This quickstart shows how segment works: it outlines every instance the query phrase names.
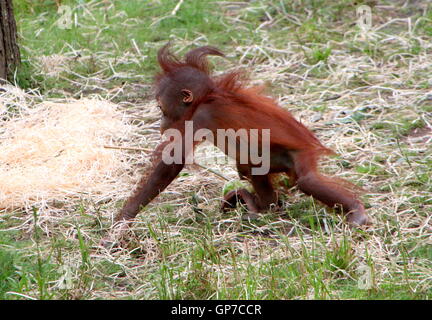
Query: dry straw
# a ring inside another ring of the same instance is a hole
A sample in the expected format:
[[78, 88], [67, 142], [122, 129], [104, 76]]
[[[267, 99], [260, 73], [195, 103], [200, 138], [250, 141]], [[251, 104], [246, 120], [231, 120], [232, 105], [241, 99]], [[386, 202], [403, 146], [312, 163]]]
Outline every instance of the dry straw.
[[127, 138], [131, 128], [124, 120], [122, 114], [115, 105], [106, 101], [85, 99], [81, 100], [70, 100], [66, 102], [44, 102], [31, 106], [33, 99], [13, 86], [2, 86], [0, 96], [0, 114], [2, 118], [0, 132], [0, 209], [23, 208], [42, 202], [76, 198], [85, 193], [91, 193], [97, 196], [105, 197], [117, 188], [112, 185], [121, 183], [127, 179], [122, 176], [129, 167], [124, 154], [119, 150], [103, 148], [105, 144], [112, 144], [117, 137]]

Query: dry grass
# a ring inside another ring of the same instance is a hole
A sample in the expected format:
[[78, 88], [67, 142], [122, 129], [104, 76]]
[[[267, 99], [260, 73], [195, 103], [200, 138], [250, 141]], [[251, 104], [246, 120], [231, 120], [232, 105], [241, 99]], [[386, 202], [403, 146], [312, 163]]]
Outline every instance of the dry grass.
[[[127, 140], [130, 128], [122, 119], [122, 114], [117, 110], [116, 106], [105, 101], [83, 99], [79, 101], [57, 102], [45, 102], [32, 107], [24, 103], [14, 103], [15, 110], [12, 115], [5, 113], [0, 140], [0, 147], [2, 151], [0, 158], [0, 208], [9, 209], [37, 206], [54, 200], [61, 201], [79, 198], [84, 194], [93, 194], [95, 202], [113, 198], [113, 189], [123, 190], [130, 181], [124, 178], [124, 173], [130, 168], [121, 152], [103, 147], [121, 138]], [[10, 109], [11, 101], [16, 101], [25, 94], [13, 88], [5, 87], [0, 103]], [[26, 98], [31, 101], [30, 95]]]
[[[329, 27], [338, 37], [325, 43], [311, 42], [306, 31], [280, 42], [270, 37], [273, 30], [279, 30], [286, 19], [297, 25], [305, 17], [298, 13], [286, 14], [283, 20], [270, 18], [277, 14], [268, 7], [247, 6], [232, 2], [223, 13], [241, 28], [249, 23], [248, 13], [265, 12], [267, 20], [256, 26], [260, 42], [232, 44], [228, 62], [217, 60], [217, 69], [231, 68], [238, 63], [251, 71], [252, 83], [266, 83], [271, 94], [315, 132], [325, 144], [341, 156], [323, 161], [323, 171], [352, 181], [368, 191], [363, 197], [374, 223], [368, 230], [349, 230], [339, 217], [294, 189], [286, 198], [284, 214], [267, 213], [256, 221], [242, 221], [240, 211], [222, 215], [218, 210], [225, 179], [199, 166], [189, 166], [162, 194], [143, 210], [132, 230], [126, 246], [110, 252], [96, 247], [125, 196], [148, 162], [148, 152], [133, 151], [134, 147], [152, 150], [160, 140], [158, 129], [159, 112], [152, 100], [129, 98], [137, 84], [107, 89], [99, 75], [83, 76], [74, 79], [82, 95], [88, 87], [102, 93], [105, 99], [122, 101], [107, 114], [116, 121], [117, 130], [109, 124], [107, 134], [92, 130], [86, 147], [97, 145], [98, 152], [108, 157], [106, 174], [104, 164], [100, 171], [107, 180], [95, 181], [91, 170], [85, 174], [97, 188], [84, 191], [82, 175], [64, 175], [57, 171], [58, 180], [34, 178], [58, 186], [58, 196], [50, 198], [64, 202], [60, 207], [53, 201], [33, 202], [12, 213], [4, 211], [2, 222], [23, 237], [32, 237], [37, 227], [42, 230], [43, 237], [35, 242], [44, 250], [39, 254], [47, 259], [48, 252], [56, 252], [55, 262], [71, 269], [72, 284], [64, 291], [53, 290], [61, 283], [59, 275], [53, 277], [45, 289], [55, 297], [104, 299], [123, 298], [255, 298], [259, 299], [292, 298], [430, 298], [432, 278], [430, 255], [432, 240], [432, 111], [431, 106], [432, 38], [415, 32], [423, 18], [396, 16], [397, 8], [388, 4], [374, 8], [374, 27], [365, 35], [346, 22]], [[8, 107], [15, 106], [12, 119], [3, 123], [25, 131], [25, 125], [45, 115], [49, 119], [49, 108], [36, 97], [8, 87]], [[357, 287], [357, 282], [362, 274], [357, 268], [369, 266], [373, 274], [371, 287], [366, 290]], [[229, 179], [238, 179], [233, 166], [213, 164], [211, 168]], [[35, 152], [39, 162], [49, 157], [54, 162], [58, 151], [52, 141], [48, 149]], [[215, 150], [202, 146], [201, 163], [210, 168], [204, 158], [213, 158]], [[178, 48], [191, 43], [201, 44], [206, 41], [199, 35], [192, 40], [179, 39]], [[62, 177], [75, 181], [72, 190], [60, 186]], [[331, 54], [322, 59], [314, 59], [316, 52], [324, 52], [331, 47]], [[102, 52], [98, 58], [107, 67], [113, 61]], [[132, 149], [102, 149], [104, 143]], [[134, 64], [136, 57], [125, 53], [121, 58]], [[34, 285], [26, 294], [36, 298], [38, 287]], [[37, 220], [31, 213], [35, 206], [43, 219]], [[11, 137], [14, 131], [2, 131], [2, 136]], [[74, 101], [74, 106], [85, 106], [84, 101]], [[60, 250], [55, 244], [59, 241], [66, 242]], [[71, 123], [63, 123], [61, 128], [71, 128]], [[91, 160], [82, 169], [93, 167]], [[72, 137], [64, 131], [66, 141]], [[55, 132], [56, 136], [63, 137], [63, 132]], [[43, 123], [35, 127], [43, 130]], [[122, 73], [127, 78], [135, 75]]]

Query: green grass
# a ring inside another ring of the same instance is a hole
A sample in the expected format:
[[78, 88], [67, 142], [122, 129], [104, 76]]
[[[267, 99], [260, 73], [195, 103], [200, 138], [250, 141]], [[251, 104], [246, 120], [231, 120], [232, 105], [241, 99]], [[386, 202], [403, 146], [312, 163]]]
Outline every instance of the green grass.
[[[210, 1], [186, 1], [175, 16], [170, 15], [176, 3], [170, 1], [149, 1], [132, 0], [128, 1], [114, 1], [109, 7], [102, 2], [93, 7], [91, 13], [85, 7], [86, 1], [63, 1], [62, 5], [70, 6], [72, 19], [77, 18], [77, 24], [73, 23], [69, 28], [59, 28], [57, 22], [60, 16], [56, 11], [57, 7], [48, 2], [40, 4], [29, 1], [15, 1], [16, 18], [19, 22], [20, 42], [24, 44], [23, 57], [24, 62], [31, 61], [37, 56], [49, 56], [55, 54], [68, 54], [73, 60], [69, 66], [73, 72], [85, 77], [97, 76], [101, 79], [115, 77], [104, 86], [113, 87], [126, 81], [151, 80], [156, 69], [155, 62], [156, 49], [170, 40], [181, 39], [186, 42], [194, 41], [203, 34], [209, 35], [206, 40], [211, 42], [224, 34], [225, 28], [220, 22], [222, 17], [211, 14]], [[26, 65], [21, 72], [18, 82], [25, 86], [38, 82], [43, 93], [49, 93], [51, 89], [67, 87], [67, 80], [80, 81], [80, 77], [70, 73], [61, 75], [61, 82], [37, 78], [35, 74], [30, 77]], [[126, 54], [134, 61], [123, 61]], [[136, 48], [134, 42], [139, 46], [139, 53]], [[104, 55], [102, 60], [99, 55]], [[117, 79], [114, 75], [120, 75]], [[67, 78], [65, 83], [63, 77]]]
[[[283, 213], [266, 213], [257, 220], [241, 220], [242, 209], [223, 214], [218, 211], [221, 194], [239, 186], [237, 181], [225, 184], [209, 173], [197, 181], [200, 172], [187, 169], [171, 187], [174, 194], [164, 193], [142, 212], [127, 239], [109, 254], [96, 246], [111, 225], [107, 212], [116, 212], [121, 203], [96, 204], [91, 198], [71, 199], [51, 216], [41, 208], [0, 213], [0, 299], [432, 299], [431, 279], [432, 261], [430, 218], [432, 211], [432, 149], [425, 142], [413, 140], [413, 131], [431, 123], [431, 102], [426, 97], [431, 88], [431, 34], [432, 7], [428, 6], [424, 16], [412, 5], [412, 26], [419, 21], [414, 33], [408, 33], [403, 23], [389, 26], [375, 38], [365, 42], [356, 26], [354, 1], [311, 0], [307, 1], [263, 0], [228, 6], [209, 0], [184, 2], [175, 15], [170, 15], [178, 1], [159, 0], [63, 1], [77, 18], [71, 29], [61, 29], [55, 24], [59, 17], [54, 1], [14, 0], [23, 63], [15, 81], [23, 88], [39, 90], [44, 98], [101, 96], [119, 102], [137, 104], [149, 102], [152, 94], [150, 87], [155, 71], [157, 49], [171, 40], [175, 51], [182, 53], [195, 46], [209, 44], [219, 47], [228, 54], [228, 59], [211, 58], [218, 72], [241, 65], [251, 72], [252, 78], [269, 84], [269, 92], [280, 98], [281, 103], [315, 130], [318, 136], [340, 154], [340, 159], [331, 158], [324, 162], [324, 171], [343, 177], [365, 188], [368, 192], [362, 197], [374, 219], [375, 227], [368, 231], [347, 229], [338, 214], [294, 190], [285, 196]], [[47, 75], [40, 58], [51, 55], [66, 57], [67, 62], [58, 73]], [[392, 12], [373, 7], [375, 25], [386, 23], [386, 18], [407, 14], [392, 7]], [[365, 268], [370, 271], [368, 288], [361, 287]], [[155, 134], [137, 127], [144, 134]], [[390, 6], [392, 1], [379, 1]]]

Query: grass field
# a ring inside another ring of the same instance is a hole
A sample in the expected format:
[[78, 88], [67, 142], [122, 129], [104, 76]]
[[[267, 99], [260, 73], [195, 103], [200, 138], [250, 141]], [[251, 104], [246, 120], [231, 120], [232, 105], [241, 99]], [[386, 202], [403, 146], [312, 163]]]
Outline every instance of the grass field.
[[[0, 211], [0, 299], [432, 299], [432, 5], [431, 1], [275, 0], [240, 1], [92, 0], [62, 0], [71, 10], [58, 15], [55, 1], [14, 0], [23, 63], [16, 75], [15, 83], [39, 99], [99, 97], [118, 104], [141, 119], [132, 123], [143, 139], [123, 143], [131, 147], [153, 148], [160, 137], [155, 127], [159, 116], [153, 99], [152, 80], [157, 68], [155, 59], [158, 48], [171, 39], [174, 51], [180, 54], [199, 45], [214, 45], [227, 52], [227, 59], [211, 58], [216, 73], [241, 66], [249, 70], [252, 84], [265, 84], [269, 93], [313, 130], [323, 143], [337, 152], [339, 156], [323, 160], [321, 170], [356, 183], [367, 191], [362, 197], [374, 224], [366, 230], [349, 229], [334, 212], [294, 189], [286, 195], [284, 212], [262, 214], [258, 220], [243, 221], [241, 209], [225, 214], [218, 211], [225, 181], [204, 168], [188, 166], [170, 187], [142, 211], [124, 246], [111, 252], [97, 247], [109, 228], [112, 217], [122, 205], [121, 201], [95, 202], [90, 193], [53, 210], [36, 206], [30, 210]], [[356, 24], [356, 8], [361, 3], [372, 8], [372, 28], [364, 33]], [[214, 169], [232, 180], [239, 179], [232, 167], [219, 166]], [[60, 24], [70, 12], [70, 25]], [[134, 157], [134, 151], [124, 151]]]

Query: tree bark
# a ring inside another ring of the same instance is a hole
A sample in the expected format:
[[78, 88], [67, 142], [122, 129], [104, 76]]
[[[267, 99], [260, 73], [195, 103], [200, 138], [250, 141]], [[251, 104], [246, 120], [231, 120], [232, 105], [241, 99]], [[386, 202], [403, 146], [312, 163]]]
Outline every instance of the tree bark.
[[11, 80], [16, 67], [20, 64], [20, 56], [19, 49], [17, 43], [17, 33], [16, 24], [13, 12], [12, 0], [0, 0], [0, 81], [5, 80]]

